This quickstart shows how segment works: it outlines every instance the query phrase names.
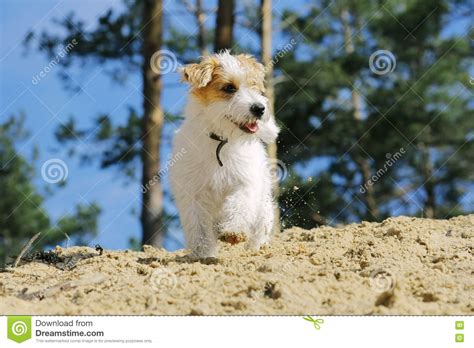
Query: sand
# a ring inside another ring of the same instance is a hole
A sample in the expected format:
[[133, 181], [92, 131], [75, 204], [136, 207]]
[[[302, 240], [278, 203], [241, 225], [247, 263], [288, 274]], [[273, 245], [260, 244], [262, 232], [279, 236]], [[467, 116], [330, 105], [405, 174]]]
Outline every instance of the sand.
[[8, 272], [0, 272], [0, 314], [28, 314], [75, 315], [98, 314], [171, 315], [292, 314], [340, 315], [344, 314], [373, 315], [449, 315], [474, 314], [474, 269], [473, 254], [474, 214], [445, 220], [434, 220], [405, 217], [391, 218], [381, 223], [369, 223], [353, 224], [338, 228], [324, 227], [308, 230], [292, 228], [273, 238], [271, 245], [257, 252], [246, 251], [242, 244], [233, 245], [222, 244], [219, 259], [193, 263], [185, 257], [186, 251], [169, 252], [146, 246], [143, 252], [105, 250], [101, 256], [92, 248], [76, 247], [66, 249], [56, 248], [60, 256], [76, 256], [75, 261], [59, 269], [53, 265], [37, 262], [27, 263]]

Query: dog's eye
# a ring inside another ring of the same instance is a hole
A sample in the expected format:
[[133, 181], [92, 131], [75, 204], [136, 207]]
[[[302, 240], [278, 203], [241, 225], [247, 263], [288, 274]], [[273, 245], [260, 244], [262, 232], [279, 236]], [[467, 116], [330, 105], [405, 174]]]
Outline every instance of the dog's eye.
[[236, 92], [237, 91], [237, 87], [236, 89], [235, 85], [231, 84], [226, 84], [228, 85], [225, 85], [222, 89], [225, 93], [232, 94]]
[[265, 92], [261, 91], [260, 94], [264, 97], [266, 97], [267, 96]]

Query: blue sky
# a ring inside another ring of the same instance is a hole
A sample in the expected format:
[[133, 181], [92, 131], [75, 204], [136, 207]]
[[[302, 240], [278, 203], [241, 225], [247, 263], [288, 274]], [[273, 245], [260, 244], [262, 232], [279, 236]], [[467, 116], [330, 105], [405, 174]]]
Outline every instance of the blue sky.
[[[115, 169], [99, 170], [97, 165], [81, 166], [76, 158], [71, 158], [58, 145], [54, 138], [54, 130], [73, 116], [81, 127], [90, 127], [99, 114], [110, 114], [114, 122], [118, 124], [124, 121], [127, 115], [127, 106], [131, 105], [141, 109], [141, 76], [137, 74], [129, 76], [124, 86], [114, 83], [99, 65], [90, 65], [84, 68], [74, 68], [71, 76], [83, 89], [78, 93], [67, 91], [57, 75], [60, 69], [56, 67], [36, 84], [32, 84], [32, 79], [49, 64], [49, 60], [33, 48], [26, 50], [22, 42], [29, 29], [38, 32], [48, 29], [53, 32], [58, 30], [51, 22], [54, 18], [62, 19], [72, 11], [88, 25], [94, 26], [97, 17], [111, 7], [121, 7], [121, 1], [105, 0], [66, 0], [62, 1], [44, 0], [2, 0], [0, 7], [1, 34], [0, 39], [0, 114], [1, 120], [23, 112], [26, 116], [26, 128], [31, 132], [31, 138], [17, 145], [18, 154], [31, 160], [34, 147], [39, 147], [40, 158], [34, 162], [37, 174], [35, 184], [40, 193], [52, 188], [54, 193], [45, 200], [44, 208], [54, 221], [64, 215], [72, 212], [76, 204], [96, 202], [104, 209], [99, 220], [99, 236], [90, 244], [99, 243], [111, 249], [127, 248], [129, 238], [133, 237], [139, 239], [141, 231], [138, 218], [140, 210], [140, 197], [139, 182], [126, 185], [122, 175]], [[176, 73], [164, 76], [165, 85], [169, 85], [161, 95], [165, 110], [179, 114], [183, 106], [186, 89], [178, 84], [179, 78]], [[41, 165], [50, 158], [59, 158], [68, 165], [68, 175], [66, 187], [60, 189], [43, 181], [40, 175]], [[196, 30], [192, 19], [182, 14], [173, 18], [168, 14], [178, 9], [174, 1], [165, 1], [166, 20], [170, 21], [191, 35]], [[167, 241], [166, 247], [170, 249], [181, 247], [182, 236], [179, 231], [174, 231], [175, 238]], [[275, 1], [275, 10], [279, 11], [289, 6], [300, 6], [302, 1]], [[80, 145], [82, 149], [91, 153], [98, 151], [85, 142]], [[274, 47], [278, 48], [280, 38], [276, 31]], [[163, 149], [164, 158], [168, 157], [169, 143]], [[167, 126], [163, 132], [172, 132], [175, 126]], [[214, 26], [214, 18], [208, 18], [209, 27]], [[215, 6], [214, 1], [206, 1], [208, 8]]]
[[[130, 75], [123, 86], [113, 82], [100, 65], [92, 65], [74, 69], [71, 75], [83, 90], [78, 93], [65, 90], [57, 74], [60, 69], [55, 68], [36, 84], [32, 84], [32, 78], [48, 65], [48, 59], [33, 48], [26, 54], [22, 42], [29, 29], [38, 32], [49, 28], [52, 33], [57, 29], [51, 22], [53, 18], [62, 19], [72, 11], [88, 25], [94, 26], [97, 17], [111, 7], [122, 7], [121, 2], [112, 0], [66, 0], [62, 1], [44, 0], [2, 0], [0, 7], [0, 82], [0, 115], [1, 119], [24, 112], [26, 116], [26, 126], [33, 136], [28, 141], [18, 144], [17, 149], [22, 157], [31, 158], [34, 146], [40, 148], [40, 158], [34, 162], [38, 174], [34, 184], [43, 193], [48, 185], [55, 193], [45, 201], [45, 209], [54, 221], [71, 211], [77, 203], [97, 202], [103, 209], [99, 222], [99, 235], [91, 244], [99, 243], [110, 249], [127, 248], [130, 237], [139, 239], [141, 231], [138, 218], [140, 210], [140, 191], [138, 182], [126, 185], [123, 176], [115, 169], [99, 170], [98, 165], [82, 166], [57, 145], [53, 135], [57, 126], [73, 116], [81, 127], [90, 127], [98, 114], [110, 114], [116, 124], [122, 123], [128, 115], [127, 107], [131, 105], [140, 110], [142, 103], [140, 74]], [[178, 84], [179, 78], [176, 73], [164, 75], [165, 88], [162, 95], [164, 109], [179, 115], [183, 106], [187, 88]], [[59, 189], [43, 181], [39, 173], [43, 162], [51, 158], [59, 158], [67, 163], [69, 173], [66, 187]], [[193, 34], [196, 30], [193, 19], [183, 14], [176, 14], [177, 2], [168, 0], [165, 4], [166, 21], [171, 21], [186, 33]], [[274, 1], [274, 9], [276, 17], [285, 7], [305, 11], [306, 1], [292, 1]], [[165, 246], [171, 250], [182, 246], [182, 237], [179, 231], [171, 231], [175, 233], [173, 240], [168, 240]], [[286, 44], [276, 26], [274, 36], [274, 51]], [[446, 30], [445, 35], [461, 32], [467, 23], [457, 23]], [[83, 150], [93, 153], [98, 151], [86, 142], [80, 145]], [[169, 144], [165, 144], [162, 156], [166, 161], [169, 151]], [[167, 125], [164, 132], [168, 135], [173, 132], [175, 126]], [[209, 9], [215, 6], [216, 1], [204, 1]], [[245, 30], [239, 29], [239, 41], [246, 35]], [[247, 43], [251, 45], [257, 43], [249, 35]], [[207, 23], [210, 28], [215, 24], [212, 16]], [[316, 164], [323, 164], [318, 160]], [[313, 174], [315, 168], [311, 166]]]

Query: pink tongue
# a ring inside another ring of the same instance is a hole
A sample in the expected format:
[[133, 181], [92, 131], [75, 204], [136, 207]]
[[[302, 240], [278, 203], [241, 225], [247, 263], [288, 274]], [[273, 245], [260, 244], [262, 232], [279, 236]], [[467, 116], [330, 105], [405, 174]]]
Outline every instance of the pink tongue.
[[258, 130], [258, 125], [255, 121], [254, 123], [249, 123], [244, 126], [251, 132], [254, 133]]

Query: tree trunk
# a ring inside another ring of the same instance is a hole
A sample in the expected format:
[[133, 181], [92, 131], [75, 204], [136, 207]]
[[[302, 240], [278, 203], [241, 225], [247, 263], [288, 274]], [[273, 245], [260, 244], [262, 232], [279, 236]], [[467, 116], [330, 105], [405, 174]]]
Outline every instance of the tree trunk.
[[371, 169], [369, 163], [367, 159], [359, 156], [355, 161], [360, 169], [362, 175], [362, 179], [366, 189], [363, 202], [367, 210], [368, 214], [366, 214], [367, 218], [369, 219], [380, 220], [380, 213], [377, 202], [375, 198], [375, 194], [373, 184], [368, 184], [371, 179]]
[[154, 180], [160, 169], [160, 152], [161, 134], [163, 122], [163, 111], [160, 104], [161, 82], [160, 75], [152, 70], [150, 61], [153, 54], [162, 48], [162, 0], [145, 0], [144, 5], [143, 22], [145, 26], [143, 33], [143, 77], [144, 111], [142, 123], [142, 149], [141, 154], [143, 166], [142, 181], [143, 193], [141, 218], [142, 230], [142, 244], [157, 246], [161, 245], [163, 231], [163, 195], [160, 180]]
[[200, 55], [203, 56], [208, 55], [205, 27], [204, 25], [206, 17], [202, 6], [202, 0], [196, 0], [196, 4], [195, 15], [197, 23], [198, 29], [198, 38], [197, 38], [199, 50], [200, 50]]
[[[367, 187], [366, 191], [362, 198], [367, 211], [367, 217], [376, 220], [380, 220], [380, 214], [373, 186], [371, 185], [366, 185]], [[350, 13], [346, 10], [342, 10], [341, 18], [344, 30], [345, 46], [345, 53], [349, 55], [353, 54], [355, 50], [352, 38], [352, 28], [350, 22]], [[358, 149], [355, 150], [358, 152], [355, 156], [355, 162], [358, 166], [362, 176], [363, 184], [367, 184], [371, 177], [371, 170], [368, 158]], [[361, 97], [357, 90], [353, 86], [351, 93], [351, 97], [353, 109], [353, 113], [354, 121], [358, 124], [362, 122], [362, 108]], [[355, 78], [351, 85], [355, 85]]]
[[[272, 0], [261, 0], [261, 7], [262, 23], [260, 28], [261, 46], [261, 56], [262, 62], [265, 67], [266, 94], [268, 99], [268, 104], [273, 113], [274, 111], [274, 92], [273, 75], [272, 52]], [[281, 228], [280, 219], [280, 212], [278, 204], [279, 190], [279, 182], [275, 180], [273, 188], [273, 196], [277, 204], [275, 208], [275, 213], [274, 232], [279, 232]], [[277, 166], [277, 145], [275, 141], [274, 143], [268, 145], [267, 150], [271, 165], [275, 167]]]
[[424, 203], [424, 212], [423, 216], [427, 218], [436, 218], [436, 208], [435, 185], [433, 175], [433, 164], [429, 153], [429, 149], [426, 145], [422, 143], [419, 147], [421, 152], [421, 162], [423, 176], [426, 199]]
[[201, 56], [204, 56], [208, 54], [207, 47], [207, 41], [205, 27], [204, 23], [206, 19], [206, 15], [203, 9], [203, 0], [196, 0], [194, 6], [190, 1], [186, 0], [180, 0], [186, 8], [195, 18], [198, 30], [197, 37], [197, 45]]
[[228, 49], [232, 48], [233, 42], [234, 13], [234, 0], [218, 0], [218, 7], [216, 19], [215, 37], [214, 48], [215, 52], [218, 52], [224, 49]]
[[0, 236], [0, 267], [4, 267], [7, 261], [7, 254], [6, 254], [10, 249], [7, 239], [8, 238], [5, 234], [5, 236]]

